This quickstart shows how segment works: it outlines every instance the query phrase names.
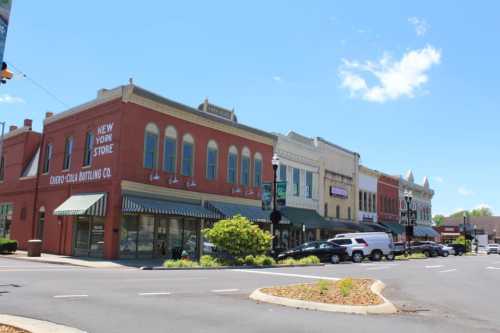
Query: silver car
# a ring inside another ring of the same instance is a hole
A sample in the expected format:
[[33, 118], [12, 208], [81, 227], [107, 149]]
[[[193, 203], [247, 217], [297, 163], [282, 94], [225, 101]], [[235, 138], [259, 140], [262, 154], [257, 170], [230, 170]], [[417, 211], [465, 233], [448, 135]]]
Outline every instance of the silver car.
[[442, 250], [441, 252], [445, 257], [449, 255], [455, 255], [455, 251], [454, 248], [448, 245], [444, 244], [438, 244], [440, 245]]

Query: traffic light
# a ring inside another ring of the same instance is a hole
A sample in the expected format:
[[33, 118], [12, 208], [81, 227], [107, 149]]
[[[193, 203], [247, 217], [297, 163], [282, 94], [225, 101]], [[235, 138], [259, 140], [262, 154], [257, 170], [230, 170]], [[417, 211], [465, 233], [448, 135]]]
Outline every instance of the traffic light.
[[2, 64], [0, 78], [0, 83], [5, 84], [7, 81], [8, 80], [12, 79], [13, 75], [13, 74], [8, 68], [6, 63], [4, 61]]

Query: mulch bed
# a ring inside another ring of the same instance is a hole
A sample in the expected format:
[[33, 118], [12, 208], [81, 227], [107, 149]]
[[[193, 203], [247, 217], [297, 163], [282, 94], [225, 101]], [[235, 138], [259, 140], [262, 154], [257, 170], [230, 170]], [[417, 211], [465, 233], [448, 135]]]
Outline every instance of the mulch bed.
[[0, 323], [0, 333], [30, 333], [30, 332], [11, 326], [3, 324]]
[[372, 292], [370, 288], [374, 281], [370, 279], [352, 279], [352, 287], [347, 295], [343, 295], [339, 287], [340, 281], [325, 281], [309, 284], [302, 284], [286, 286], [281, 286], [261, 289], [261, 292], [275, 296], [307, 301], [332, 304], [347, 305], [375, 305], [382, 304], [383, 300], [377, 295]]

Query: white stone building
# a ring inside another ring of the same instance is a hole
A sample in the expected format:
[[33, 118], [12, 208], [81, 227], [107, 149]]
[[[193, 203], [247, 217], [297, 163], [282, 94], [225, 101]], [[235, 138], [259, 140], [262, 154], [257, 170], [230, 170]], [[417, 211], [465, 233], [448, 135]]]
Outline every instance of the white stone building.
[[358, 221], [363, 222], [378, 222], [377, 209], [377, 198], [378, 176], [377, 172], [361, 165], [359, 166], [358, 197]]

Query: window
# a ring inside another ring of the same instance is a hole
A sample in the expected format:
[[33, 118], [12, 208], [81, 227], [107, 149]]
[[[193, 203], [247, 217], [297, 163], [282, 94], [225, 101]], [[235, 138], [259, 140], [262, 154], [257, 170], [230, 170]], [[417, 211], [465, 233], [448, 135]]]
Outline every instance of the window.
[[0, 181], [3, 181], [4, 179], [4, 156], [2, 156], [0, 160]]
[[87, 166], [91, 165], [92, 161], [92, 156], [94, 140], [94, 136], [93, 132], [89, 131], [86, 135], [84, 153], [83, 162], [83, 166]]
[[363, 192], [363, 211], [367, 211], [367, 193], [365, 192]]
[[163, 165], [164, 171], [171, 173], [176, 173], [177, 141], [177, 133], [175, 128], [171, 126], [168, 126], [165, 131], [164, 148], [164, 161]]
[[299, 196], [300, 194], [300, 169], [296, 168], [294, 168], [292, 169], [293, 185], [293, 195], [295, 196]]
[[12, 220], [12, 210], [13, 212], [12, 204], [8, 203], [4, 203], [6, 204], [0, 204], [0, 237], [6, 238], [10, 238], [10, 228]]
[[244, 148], [242, 152], [241, 169], [241, 177], [240, 182], [242, 186], [249, 186], [250, 178], [250, 152], [248, 148]]
[[63, 170], [69, 170], [71, 165], [71, 161], [73, 145], [73, 137], [67, 137], [65, 143], [65, 147], [63, 163]]
[[260, 153], [256, 153], [254, 157], [254, 186], [259, 187], [262, 185], [262, 157]]
[[235, 146], [231, 146], [229, 149], [228, 160], [228, 164], [227, 179], [228, 183], [235, 184], [236, 184], [237, 176], [237, 170], [238, 152], [237, 148]]
[[362, 212], [363, 208], [363, 204], [362, 195], [362, 191], [359, 191], [359, 210], [361, 210]]
[[287, 179], [287, 166], [283, 164], [280, 164], [279, 169], [279, 180], [282, 181], [286, 181]]
[[313, 188], [313, 173], [309, 171], [306, 171], [306, 197], [308, 198], [312, 198]]
[[351, 207], [348, 207], [348, 208], [347, 214], [348, 212], [347, 216], [348, 214], [348, 219], [351, 220]]
[[192, 136], [188, 134], [187, 134], [183, 136], [182, 151], [182, 175], [190, 177], [194, 176], [193, 175], [194, 150], [194, 140]]
[[372, 212], [372, 197], [370, 193], [367, 193], [368, 199], [368, 210], [366, 211]]
[[328, 205], [329, 204], [325, 203], [324, 208], [324, 216], [327, 217], [328, 215]]
[[332, 242], [338, 245], [348, 245], [352, 244], [352, 243], [351, 239], [333, 239], [333, 241]]
[[212, 140], [210, 140], [207, 145], [207, 153], [206, 178], [209, 180], [214, 180], [217, 178], [218, 158], [218, 147], [216, 142]]
[[376, 212], [377, 208], [376, 210], [376, 194], [372, 194], [372, 211], [375, 212]]
[[146, 126], [144, 144], [144, 167], [146, 168], [153, 169], [157, 167], [158, 149], [158, 138], [159, 132], [158, 128], [155, 124], [151, 123]]
[[48, 173], [50, 169], [50, 164], [52, 157], [53, 147], [51, 143], [50, 143], [46, 145], [44, 158], [43, 167], [43, 173]]
[[338, 204], [336, 207], [336, 218], [339, 219], [340, 219], [340, 207]]

